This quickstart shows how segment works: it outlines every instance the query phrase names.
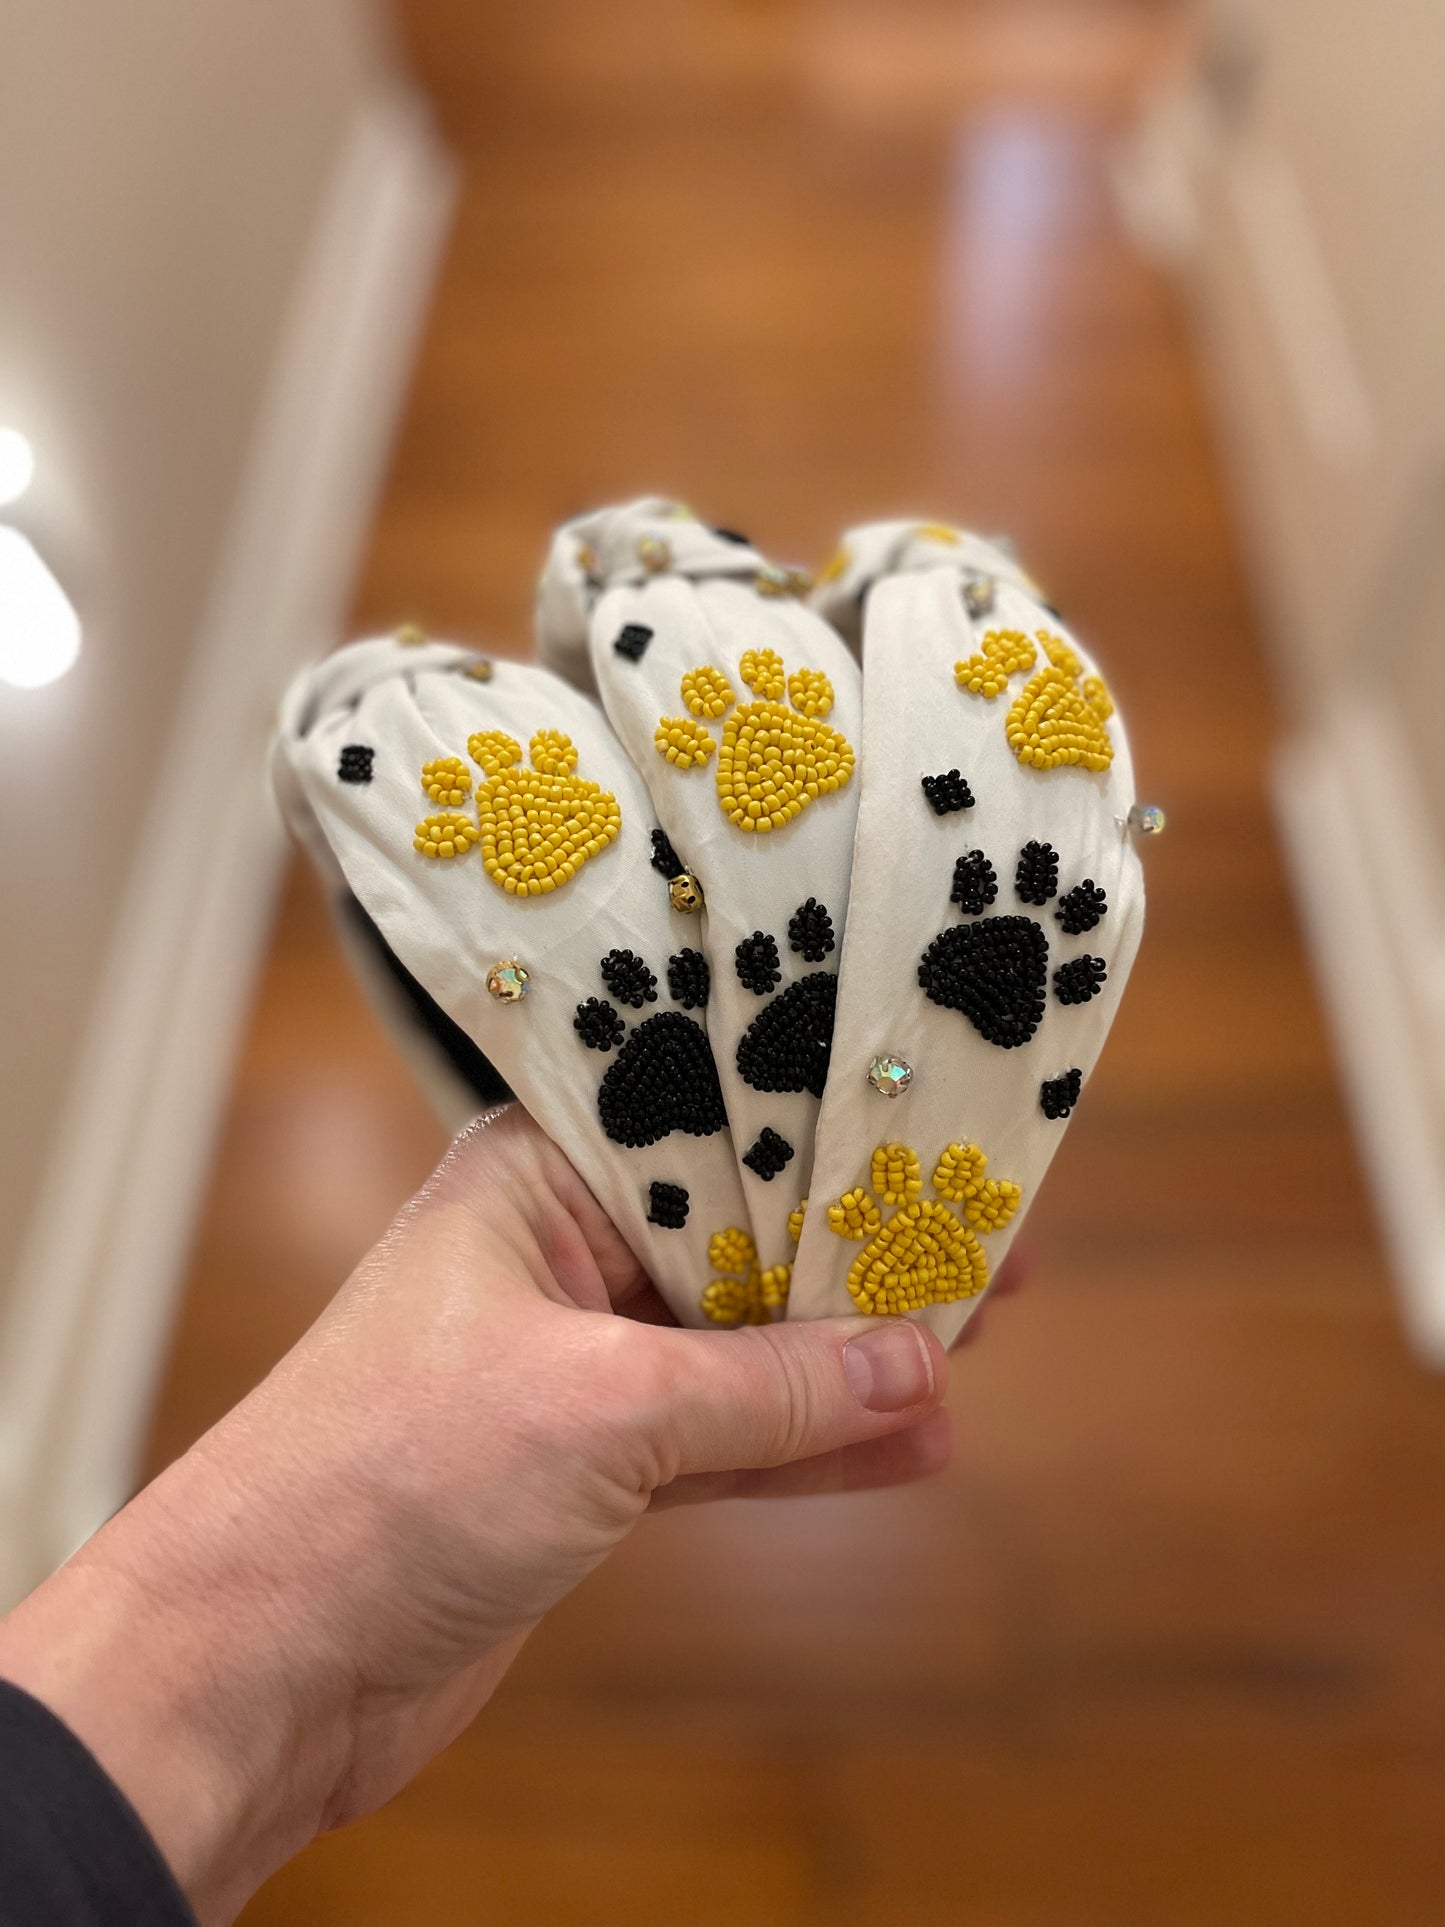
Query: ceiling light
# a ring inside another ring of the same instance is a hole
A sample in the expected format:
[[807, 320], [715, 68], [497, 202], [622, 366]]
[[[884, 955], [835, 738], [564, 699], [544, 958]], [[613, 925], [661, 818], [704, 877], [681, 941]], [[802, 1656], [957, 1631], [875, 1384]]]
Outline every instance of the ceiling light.
[[34, 472], [33, 452], [27, 439], [15, 429], [0, 426], [0, 507], [19, 499], [28, 487]]
[[20, 688], [38, 687], [56, 680], [74, 664], [80, 649], [81, 633], [79, 620], [63, 589], [28, 540], [15, 529], [0, 526], [0, 679]]

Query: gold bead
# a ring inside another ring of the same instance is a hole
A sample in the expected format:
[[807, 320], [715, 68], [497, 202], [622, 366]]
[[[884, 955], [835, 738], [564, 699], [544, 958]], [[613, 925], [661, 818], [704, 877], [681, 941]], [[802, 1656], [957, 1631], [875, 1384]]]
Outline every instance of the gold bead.
[[668, 885], [670, 901], [673, 909], [686, 914], [695, 914], [703, 909], [705, 901], [703, 890], [696, 877], [688, 871], [684, 871], [670, 879]]
[[397, 644], [404, 647], [417, 647], [423, 645], [429, 640], [425, 630], [416, 622], [408, 622], [399, 626], [394, 633], [394, 639]]

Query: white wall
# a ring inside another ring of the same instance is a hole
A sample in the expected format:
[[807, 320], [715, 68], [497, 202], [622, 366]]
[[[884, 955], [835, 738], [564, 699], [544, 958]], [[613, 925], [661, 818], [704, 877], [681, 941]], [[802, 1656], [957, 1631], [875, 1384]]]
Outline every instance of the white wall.
[[1445, 628], [1445, 3], [1360, 8], [1347, 0], [1202, 0], [1193, 66], [1160, 97], [1122, 172], [1126, 209], [1182, 263], [1250, 554], [1275, 647], [1293, 734], [1279, 756], [1277, 794], [1300, 897], [1412, 1333], [1426, 1356], [1445, 1364]]
[[0, 10], [0, 419], [30, 436], [39, 461], [33, 489], [4, 516], [30, 533], [80, 609], [86, 644], [76, 670], [42, 691], [0, 690], [0, 1588], [56, 1557], [124, 1491], [237, 1023], [266, 915], [277, 845], [262, 798], [261, 744], [285, 667], [334, 641], [444, 222], [448, 180], [423, 107], [399, 71], [378, 0], [49, 0]]

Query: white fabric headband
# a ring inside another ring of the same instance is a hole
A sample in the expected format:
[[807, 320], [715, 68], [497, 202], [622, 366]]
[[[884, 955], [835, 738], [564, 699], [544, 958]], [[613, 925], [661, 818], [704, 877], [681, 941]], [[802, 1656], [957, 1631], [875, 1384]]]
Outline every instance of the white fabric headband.
[[403, 636], [353, 644], [297, 679], [285, 700], [273, 765], [287, 819], [320, 863], [356, 898], [399, 964], [484, 1056], [583, 1173], [684, 1323], [706, 1325], [848, 1312], [913, 1313], [952, 1339], [1017, 1231], [1106, 1037], [1143, 928], [1143, 882], [1133, 834], [1156, 825], [1136, 804], [1126, 738], [1096, 667], [1002, 549], [941, 525], [880, 524], [849, 535], [808, 607], [805, 580], [667, 502], [651, 500], [581, 518], [558, 533], [539, 591], [540, 668]]

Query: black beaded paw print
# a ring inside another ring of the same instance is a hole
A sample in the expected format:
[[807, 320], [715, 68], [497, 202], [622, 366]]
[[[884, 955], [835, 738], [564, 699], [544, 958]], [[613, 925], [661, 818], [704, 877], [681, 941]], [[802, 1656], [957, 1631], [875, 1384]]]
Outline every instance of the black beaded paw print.
[[[783, 975], [779, 946], [773, 935], [759, 930], [736, 945], [735, 968], [739, 982], [756, 995], [771, 998], [743, 1034], [735, 1054], [739, 1073], [750, 1088], [765, 1092], [808, 1092], [821, 1099], [829, 1068], [836, 1000], [836, 975], [831, 971], [811, 971], [772, 996]], [[809, 898], [797, 908], [788, 922], [788, 947], [807, 963], [819, 963], [837, 947], [830, 913], [816, 898]]]
[[[922, 953], [917, 971], [920, 986], [935, 1005], [960, 1011], [987, 1041], [1005, 1050], [1026, 1044], [1034, 1035], [1045, 1013], [1049, 976], [1049, 945], [1045, 928], [1032, 917], [1018, 914], [984, 915], [999, 895], [997, 871], [981, 849], [961, 855], [955, 863], [950, 898], [973, 921], [941, 931]], [[1031, 841], [1019, 850], [1015, 871], [1015, 893], [1020, 901], [1042, 907], [1058, 895], [1059, 857], [1050, 844]], [[1104, 959], [1087, 955], [1068, 959], [1053, 972], [1054, 996], [1063, 1006], [1087, 1003], [1108, 981]], [[1106, 893], [1088, 877], [1062, 896], [1054, 917], [1066, 935], [1078, 935], [1095, 928], [1107, 912]], [[1040, 1101], [1048, 1116], [1065, 1116], [1078, 1091], [1062, 1109], [1049, 1109], [1064, 1097], [1045, 1084]]]
[[[670, 996], [684, 1008], [657, 1012], [629, 1029], [626, 1021], [608, 999], [591, 997], [578, 1004], [573, 1025], [584, 1045], [603, 1054], [619, 1051], [600, 1080], [597, 1111], [604, 1130], [613, 1142], [632, 1147], [650, 1146], [678, 1130], [701, 1137], [723, 1130], [726, 1119], [716, 1067], [706, 1031], [684, 1011], [707, 1006], [709, 978], [706, 960], [699, 952], [684, 949], [668, 959], [667, 977]], [[642, 958], [630, 951], [614, 949], [599, 960], [599, 975], [616, 1001], [637, 1010], [658, 1000], [658, 979]], [[679, 1203], [669, 1195], [678, 1187], [652, 1186], [652, 1206], [675, 1210]]]
[[[736, 945], [734, 967], [739, 982], [755, 995], [770, 999], [742, 1035], [735, 1054], [739, 1074], [750, 1087], [761, 1092], [810, 1092], [816, 1099], [822, 1096], [830, 1060], [836, 1001], [836, 974], [825, 970], [812, 970], [774, 995], [785, 974], [778, 940], [760, 929]], [[788, 949], [808, 964], [820, 963], [835, 950], [837, 941], [830, 912], [812, 896], [797, 906], [787, 926]], [[778, 1132], [766, 1126], [741, 1161], [764, 1181], [771, 1181], [794, 1156], [794, 1147]]]

